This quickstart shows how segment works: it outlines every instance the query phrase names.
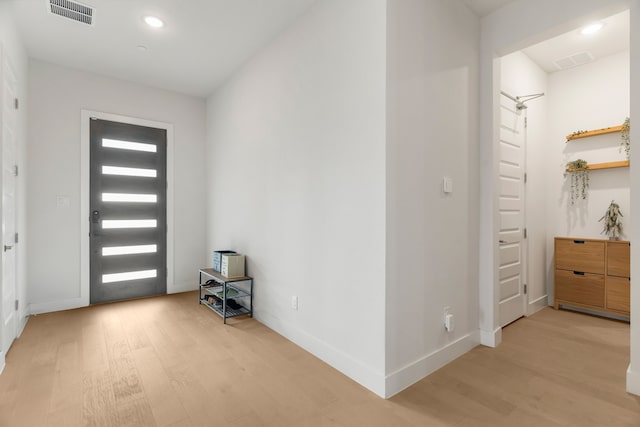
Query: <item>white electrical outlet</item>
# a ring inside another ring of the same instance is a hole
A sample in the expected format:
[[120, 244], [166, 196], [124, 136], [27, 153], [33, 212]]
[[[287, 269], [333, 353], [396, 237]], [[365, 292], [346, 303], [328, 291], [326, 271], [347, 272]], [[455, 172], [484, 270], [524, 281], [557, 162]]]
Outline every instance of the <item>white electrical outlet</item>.
[[450, 312], [451, 308], [447, 306], [443, 308], [443, 322], [444, 326], [447, 331], [448, 332], [452, 332], [454, 327], [454, 320], [453, 316]]
[[291, 299], [291, 308], [294, 310], [298, 310], [298, 297], [296, 296], [292, 296]]
[[448, 332], [453, 332], [454, 330], [455, 325], [454, 320], [454, 316], [451, 314], [447, 314], [445, 318], [445, 328], [447, 331]]
[[453, 193], [453, 181], [451, 177], [445, 176], [443, 179], [442, 183], [443, 187], [443, 191], [446, 195], [447, 194]]

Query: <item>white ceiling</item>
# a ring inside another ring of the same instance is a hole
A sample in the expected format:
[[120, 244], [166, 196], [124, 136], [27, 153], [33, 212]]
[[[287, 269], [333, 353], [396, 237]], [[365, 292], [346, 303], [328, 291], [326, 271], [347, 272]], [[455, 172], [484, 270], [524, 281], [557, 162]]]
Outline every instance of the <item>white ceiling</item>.
[[503, 6], [515, 0], [463, 0], [464, 3], [477, 14], [481, 17], [485, 16], [489, 14]]
[[[95, 8], [95, 26], [90, 26], [47, 13], [48, 0], [10, 0], [17, 25], [30, 56], [49, 62], [202, 97], [207, 96], [236, 69], [305, 11], [316, 0], [80, 0], [79, 2]], [[157, 16], [166, 21], [166, 26], [158, 30], [151, 29], [142, 22], [142, 16], [149, 14]], [[146, 52], [138, 49], [139, 45], [147, 46]]]
[[[30, 56], [41, 60], [196, 96], [206, 97], [235, 70], [308, 9], [315, 0], [82, 0], [81, 2], [95, 8], [95, 26], [89, 26], [49, 14], [47, 8], [48, 0], [1, 0], [11, 3], [14, 17]], [[579, 35], [578, 29], [523, 50], [533, 60], [548, 72], [558, 71], [553, 61], [587, 50], [597, 59], [629, 48], [629, 14], [626, 12], [603, 20], [607, 26], [599, 33], [590, 37]], [[481, 17], [515, 0], [462, 0], [465, 4]], [[159, 30], [150, 29], [142, 21], [142, 15], [154, 14], [166, 21], [166, 27]], [[140, 45], [147, 47], [145, 51], [138, 49]]]
[[629, 10], [601, 20], [605, 25], [603, 29], [595, 34], [587, 36], [580, 34], [580, 27], [574, 30], [525, 49], [522, 51], [544, 70], [550, 73], [561, 70], [553, 63], [560, 59], [584, 52], [590, 53], [595, 60], [630, 49], [630, 19]]
[[[580, 27], [576, 29], [522, 50], [528, 56], [544, 70], [549, 73], [560, 71], [555, 62], [561, 59], [585, 52], [589, 53], [594, 61], [613, 54], [630, 50], [630, 23], [629, 10], [601, 20], [606, 25], [599, 33], [589, 36], [580, 35]], [[479, 16], [483, 17], [516, 0], [461, 0]], [[585, 21], [585, 25], [590, 23]]]

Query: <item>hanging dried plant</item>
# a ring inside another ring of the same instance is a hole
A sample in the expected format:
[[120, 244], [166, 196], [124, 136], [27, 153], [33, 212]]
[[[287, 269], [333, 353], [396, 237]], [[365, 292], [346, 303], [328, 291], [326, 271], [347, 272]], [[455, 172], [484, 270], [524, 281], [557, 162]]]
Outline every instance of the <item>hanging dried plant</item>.
[[567, 172], [570, 176], [571, 190], [571, 205], [574, 205], [576, 201], [580, 198], [584, 200], [587, 196], [589, 185], [589, 174], [588, 163], [582, 159], [578, 159], [567, 163]]
[[621, 134], [622, 143], [621, 144], [624, 148], [627, 158], [628, 159], [630, 159], [630, 119], [631, 118], [627, 117], [622, 125]]
[[611, 204], [610, 204], [602, 218], [600, 218], [599, 222], [604, 221], [604, 227], [602, 233], [608, 235], [610, 239], [617, 240], [622, 233], [622, 223], [620, 218], [623, 217], [621, 210], [619, 205], [612, 200]]
[[576, 131], [571, 133], [567, 138], [566, 142], [568, 142], [575, 137], [580, 135], [583, 134], [587, 133], [589, 131], [583, 130], [578, 130]]

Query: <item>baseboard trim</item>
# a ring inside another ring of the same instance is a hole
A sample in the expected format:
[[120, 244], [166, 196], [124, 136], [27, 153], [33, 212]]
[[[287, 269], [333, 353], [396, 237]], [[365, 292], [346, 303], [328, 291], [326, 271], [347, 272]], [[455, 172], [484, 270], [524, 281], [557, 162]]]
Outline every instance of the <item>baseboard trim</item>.
[[[86, 300], [81, 297], [73, 298], [64, 300], [41, 303], [34, 303], [30, 304], [29, 309], [25, 314], [42, 314], [52, 312], [74, 309], [90, 306], [89, 299]], [[186, 282], [178, 284], [168, 285], [167, 294], [172, 294], [193, 291], [198, 289], [198, 285], [191, 282]]]
[[480, 344], [485, 346], [494, 348], [500, 345], [502, 340], [502, 328], [500, 327], [493, 331], [488, 331], [480, 330]]
[[549, 306], [548, 298], [548, 294], [543, 296], [533, 301], [529, 302], [527, 309], [527, 316], [530, 316], [543, 309]]
[[18, 328], [17, 335], [18, 339], [22, 334], [26, 326], [29, 319], [29, 310], [25, 310], [20, 314]]
[[389, 398], [426, 377], [437, 370], [476, 347], [480, 342], [480, 335], [477, 331], [459, 338], [443, 347], [386, 376], [386, 388], [385, 398]]
[[374, 393], [381, 397], [385, 398], [385, 379], [383, 374], [375, 371], [372, 367], [366, 365], [338, 349], [298, 328], [292, 326], [283, 322], [278, 319], [256, 312], [253, 317], [258, 321], [315, 356]]
[[636, 395], [640, 396], [640, 372], [633, 371], [630, 364], [627, 371], [626, 384], [626, 388], [627, 392]]
[[179, 283], [175, 283], [172, 285], [167, 287], [167, 294], [173, 294], [186, 292], [198, 290], [199, 285], [191, 280], [187, 282]]
[[564, 310], [601, 317], [617, 320], [629, 323], [630, 321], [629, 317], [622, 316], [610, 313], [597, 311], [593, 310], [584, 309], [567, 305], [560, 304], [559, 307]]
[[44, 303], [34, 303], [30, 304], [29, 311], [32, 314], [40, 314], [59, 311], [74, 309], [89, 306], [89, 301], [79, 297], [64, 300], [48, 302]]

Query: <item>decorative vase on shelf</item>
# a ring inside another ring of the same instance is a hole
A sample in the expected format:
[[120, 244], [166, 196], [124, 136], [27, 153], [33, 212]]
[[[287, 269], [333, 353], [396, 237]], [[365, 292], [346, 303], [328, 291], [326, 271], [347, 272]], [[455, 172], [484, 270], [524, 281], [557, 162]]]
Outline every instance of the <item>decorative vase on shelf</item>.
[[621, 219], [623, 216], [619, 205], [612, 200], [604, 215], [600, 218], [599, 222], [604, 221], [604, 224], [602, 233], [608, 235], [610, 240], [620, 240], [620, 236], [622, 233], [622, 223]]

